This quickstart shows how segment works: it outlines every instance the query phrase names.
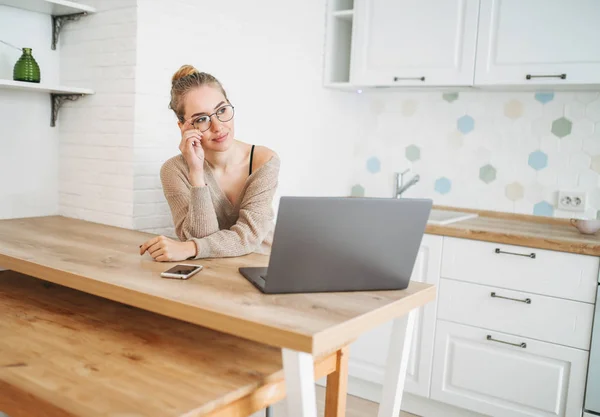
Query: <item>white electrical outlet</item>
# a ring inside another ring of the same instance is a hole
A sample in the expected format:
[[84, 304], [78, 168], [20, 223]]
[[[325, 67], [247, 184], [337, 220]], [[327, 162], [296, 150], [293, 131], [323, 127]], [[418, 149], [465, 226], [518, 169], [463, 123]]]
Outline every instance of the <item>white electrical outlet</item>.
[[559, 191], [558, 196], [558, 202], [557, 209], [564, 210], [582, 212], [586, 211], [587, 199], [587, 193], [580, 191]]

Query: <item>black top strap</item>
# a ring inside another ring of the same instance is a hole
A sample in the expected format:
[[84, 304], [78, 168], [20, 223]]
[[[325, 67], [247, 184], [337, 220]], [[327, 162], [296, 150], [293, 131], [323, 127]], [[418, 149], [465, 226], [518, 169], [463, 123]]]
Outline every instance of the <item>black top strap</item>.
[[252, 173], [253, 154], [254, 153], [255, 145], [252, 145], [250, 156], [249, 173], [250, 176]]

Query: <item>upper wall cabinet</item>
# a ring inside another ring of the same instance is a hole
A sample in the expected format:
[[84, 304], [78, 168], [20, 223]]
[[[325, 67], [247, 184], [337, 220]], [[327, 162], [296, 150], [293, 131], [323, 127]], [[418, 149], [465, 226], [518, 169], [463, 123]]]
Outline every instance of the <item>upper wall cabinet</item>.
[[521, 88], [550, 86], [554, 88], [567, 87], [600, 88], [600, 0], [338, 0], [329, 0], [326, 47], [325, 86], [345, 88], [403, 86], [474, 87], [516, 86]]
[[356, 0], [355, 15], [355, 40], [353, 62], [353, 80], [356, 84], [368, 86], [399, 86], [430, 85], [445, 86], [472, 85], [474, 71], [479, 0], [448, 0], [438, 1], [408, 0]]
[[475, 85], [557, 85], [596, 84], [600, 83], [600, 0], [481, 0], [475, 80]]

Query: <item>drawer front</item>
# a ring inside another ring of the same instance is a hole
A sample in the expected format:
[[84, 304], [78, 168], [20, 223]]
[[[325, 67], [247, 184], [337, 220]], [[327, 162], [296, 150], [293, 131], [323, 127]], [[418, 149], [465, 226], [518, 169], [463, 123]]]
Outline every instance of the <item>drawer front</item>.
[[431, 398], [443, 402], [495, 417], [553, 417], [580, 417], [582, 412], [588, 353], [584, 351], [483, 329], [437, 320], [431, 392]]
[[455, 238], [445, 238], [444, 243], [441, 274], [442, 277], [540, 294], [590, 303], [594, 303], [598, 278], [599, 257], [597, 257], [532, 248]]
[[535, 294], [446, 279], [441, 279], [438, 299], [438, 318], [458, 323], [491, 329], [512, 334], [573, 347], [585, 350], [589, 350], [594, 311], [594, 305], [586, 303], [556, 298]]

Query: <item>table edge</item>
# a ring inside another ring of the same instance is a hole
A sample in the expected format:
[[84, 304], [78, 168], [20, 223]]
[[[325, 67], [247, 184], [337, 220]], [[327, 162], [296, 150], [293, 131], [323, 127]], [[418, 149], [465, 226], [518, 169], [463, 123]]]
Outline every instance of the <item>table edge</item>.
[[405, 316], [411, 311], [417, 308], [424, 306], [430, 302], [435, 301], [437, 293], [437, 288], [434, 284], [422, 283], [429, 286], [427, 287], [396, 301], [342, 323], [332, 328], [323, 331], [314, 335], [313, 355], [323, 355], [336, 350], [350, 343], [365, 333], [391, 320]]

